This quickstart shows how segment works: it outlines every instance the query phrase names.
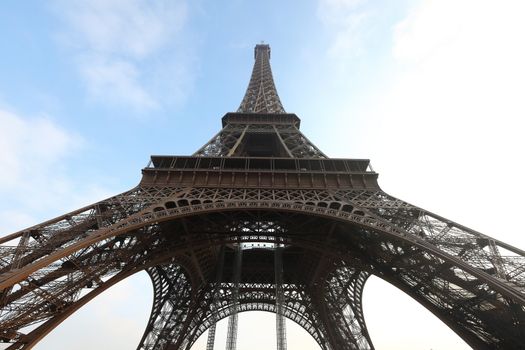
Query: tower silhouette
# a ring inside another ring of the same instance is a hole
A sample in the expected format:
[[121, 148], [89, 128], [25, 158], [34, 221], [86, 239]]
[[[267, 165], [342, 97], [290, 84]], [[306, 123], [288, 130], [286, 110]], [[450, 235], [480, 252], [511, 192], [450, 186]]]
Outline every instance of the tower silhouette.
[[300, 132], [300, 120], [295, 114], [286, 113], [276, 91], [271, 71], [269, 44], [255, 46], [255, 63], [246, 93], [237, 112], [226, 114], [222, 119], [222, 129], [192, 156], [152, 156], [139, 184], [131, 190], [32, 227], [0, 238], [0, 340], [11, 343], [8, 349], [29, 349], [71, 314], [116, 283], [140, 271], [147, 271], [153, 283], [154, 297], [150, 318], [138, 349], [188, 349], [208, 329], [208, 349], [214, 349], [215, 323], [229, 316], [226, 349], [236, 349], [237, 313], [254, 309], [276, 313], [277, 349], [286, 349], [285, 317], [295, 321], [313, 337], [322, 349], [374, 349], [363, 316], [361, 298], [367, 278], [374, 275], [396, 286], [433, 313], [475, 349], [523, 349], [525, 336], [525, 252], [386, 194], [380, 187], [367, 159], [330, 159]]

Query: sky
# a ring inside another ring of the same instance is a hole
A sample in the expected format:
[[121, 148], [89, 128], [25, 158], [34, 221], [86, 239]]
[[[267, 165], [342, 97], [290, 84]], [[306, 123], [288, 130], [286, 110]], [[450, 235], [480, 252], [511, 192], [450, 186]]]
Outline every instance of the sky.
[[[236, 110], [247, 86], [253, 63], [253, 46], [263, 40], [272, 46], [271, 64], [278, 91], [286, 110], [302, 118], [301, 131], [330, 157], [370, 159], [383, 189], [390, 194], [523, 249], [525, 245], [523, 226], [519, 224], [524, 207], [525, 143], [525, 41], [524, 2], [520, 0], [398, 0], [339, 0], [265, 1], [147, 0], [37, 1], [6, 1], [0, 10], [0, 236], [7, 234], [135, 187], [151, 154], [190, 155], [218, 131], [223, 113]], [[44, 339], [35, 349], [132, 349], [140, 339], [151, 307], [152, 292], [147, 275], [142, 273], [123, 281], [80, 310]], [[427, 311], [392, 286], [372, 277], [365, 288], [364, 313], [376, 349], [470, 349], [466, 344]], [[273, 315], [262, 313], [242, 313], [240, 317], [238, 350], [275, 348]], [[318, 349], [311, 338], [298, 326], [288, 321], [288, 349]], [[223, 348], [225, 323], [220, 323], [217, 347]], [[193, 350], [205, 349], [202, 337]]]

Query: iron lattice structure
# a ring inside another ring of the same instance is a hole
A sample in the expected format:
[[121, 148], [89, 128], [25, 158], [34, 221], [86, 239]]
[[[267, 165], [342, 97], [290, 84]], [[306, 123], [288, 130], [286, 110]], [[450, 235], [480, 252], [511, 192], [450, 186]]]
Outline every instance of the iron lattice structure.
[[9, 349], [29, 349], [72, 313], [116, 283], [140, 271], [146, 270], [153, 282], [154, 300], [149, 321], [138, 349], [189, 349], [199, 336], [209, 328], [208, 350], [214, 348], [215, 322], [231, 315], [227, 348], [234, 350], [238, 312], [257, 310], [274, 312], [277, 316], [278, 349], [286, 349], [285, 317], [295, 321], [311, 335], [323, 350], [354, 349], [374, 349], [363, 316], [361, 300], [365, 282], [370, 275], [375, 275], [398, 287], [433, 313], [475, 349], [520, 349], [525, 338], [525, 251], [516, 248], [386, 194], [377, 184], [377, 175], [365, 159], [330, 159], [299, 131], [300, 121], [296, 114], [285, 113], [276, 91], [269, 64], [270, 47], [262, 44], [255, 47], [255, 63], [247, 92], [237, 112], [222, 117], [222, 130], [192, 156], [152, 156], [138, 186], [126, 192], [0, 239], [0, 339], [11, 344]]

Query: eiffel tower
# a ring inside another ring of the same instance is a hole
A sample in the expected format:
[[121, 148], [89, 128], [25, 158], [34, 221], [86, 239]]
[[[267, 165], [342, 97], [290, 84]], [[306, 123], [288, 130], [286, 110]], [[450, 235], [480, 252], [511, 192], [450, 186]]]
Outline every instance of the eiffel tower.
[[228, 317], [227, 349], [236, 349], [238, 312], [257, 310], [276, 313], [277, 349], [286, 349], [285, 318], [293, 320], [307, 331], [323, 350], [374, 349], [363, 317], [362, 302], [363, 288], [369, 276], [374, 275], [394, 285], [432, 312], [474, 349], [523, 349], [525, 338], [525, 255], [524, 251], [400, 200], [382, 191], [368, 159], [330, 159], [300, 132], [300, 120], [295, 114], [286, 112], [278, 96], [271, 73], [269, 44], [255, 46], [255, 62], [247, 91], [237, 111], [223, 116], [221, 130], [192, 156], [152, 156], [139, 184], [131, 190], [0, 239], [0, 340], [9, 344], [8, 349], [29, 349], [74, 312], [116, 283], [140, 271], [147, 271], [153, 284], [154, 300], [149, 321], [137, 349], [190, 349], [200, 335], [208, 329], [208, 350], [214, 349], [215, 325], [220, 320]]

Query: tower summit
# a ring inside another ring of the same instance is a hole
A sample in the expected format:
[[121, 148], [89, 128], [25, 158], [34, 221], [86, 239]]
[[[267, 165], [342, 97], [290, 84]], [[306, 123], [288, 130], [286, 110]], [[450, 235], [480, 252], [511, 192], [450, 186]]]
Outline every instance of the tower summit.
[[271, 52], [269, 44], [257, 44], [254, 50], [254, 54], [255, 62], [249, 84], [244, 97], [237, 112], [250, 113], [286, 113], [279, 98], [273, 79], [270, 63], [270, 54]]
[[266, 44], [257, 44], [254, 50], [255, 61], [249, 84], [241, 104], [236, 113], [227, 113], [222, 119], [223, 129], [195, 153], [194, 156], [237, 157], [318, 158], [327, 158], [325, 154], [321, 151], [300, 132], [300, 119], [294, 114], [286, 113], [277, 93], [272, 74], [270, 63], [270, 46]]
[[277, 95], [270, 67], [270, 46], [263, 44], [255, 46], [255, 61], [249, 86], [238, 110], [223, 116], [221, 130], [191, 156], [153, 156], [137, 186], [123, 193], [21, 231], [0, 237], [0, 340], [9, 344], [8, 349], [29, 349], [74, 312], [116, 283], [138, 272], [147, 271], [153, 284], [154, 298], [150, 317], [138, 350], [157, 350], [190, 349], [200, 335], [208, 329], [208, 350], [215, 348], [215, 323], [229, 317], [226, 349], [236, 349], [239, 312], [256, 310], [276, 313], [277, 350], [286, 349], [285, 317], [304, 327], [323, 350], [374, 349], [363, 315], [362, 302], [363, 289], [368, 277], [374, 275], [396, 286], [433, 313], [475, 349], [522, 349], [525, 336], [525, 251], [514, 247], [396, 198], [382, 191], [377, 182], [377, 176], [366, 159], [333, 159], [324, 154], [299, 131], [300, 119], [294, 114], [286, 113]]

